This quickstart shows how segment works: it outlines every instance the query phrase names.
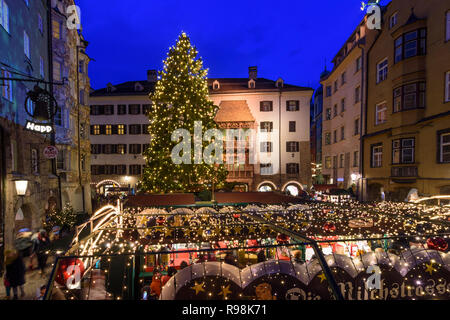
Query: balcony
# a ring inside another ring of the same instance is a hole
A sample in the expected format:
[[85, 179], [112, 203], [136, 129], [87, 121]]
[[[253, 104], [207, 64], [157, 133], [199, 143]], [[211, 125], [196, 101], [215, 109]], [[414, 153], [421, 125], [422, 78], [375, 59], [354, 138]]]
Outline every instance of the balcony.
[[394, 177], [417, 177], [417, 166], [403, 166], [401, 167], [392, 167], [391, 170], [391, 176]]

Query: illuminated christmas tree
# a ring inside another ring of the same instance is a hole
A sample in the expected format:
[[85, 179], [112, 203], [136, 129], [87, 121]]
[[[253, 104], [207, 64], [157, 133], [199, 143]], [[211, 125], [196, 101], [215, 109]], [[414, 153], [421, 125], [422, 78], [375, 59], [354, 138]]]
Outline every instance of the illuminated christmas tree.
[[[219, 156], [214, 153], [208, 159], [194, 150], [194, 141], [200, 141], [203, 150], [211, 143], [194, 137], [194, 123], [200, 121], [202, 134], [209, 129], [218, 129], [214, 119], [217, 108], [208, 98], [207, 69], [203, 69], [203, 61], [198, 55], [198, 51], [191, 44], [189, 37], [183, 32], [179, 37], [175, 46], [171, 47], [154, 91], [150, 96], [153, 106], [149, 116], [150, 121], [149, 128], [151, 139], [148, 149], [143, 152], [147, 163], [144, 169], [143, 178], [140, 184], [140, 190], [157, 193], [180, 192], [192, 192], [206, 189], [207, 184], [218, 184], [225, 181], [227, 172], [223, 164], [215, 164], [210, 160]], [[174, 147], [180, 143], [182, 139], [172, 141], [172, 133], [178, 129], [185, 129], [189, 131], [189, 141], [183, 139], [183, 143], [189, 143], [189, 153], [179, 153], [191, 160], [178, 164], [174, 163], [171, 156]], [[215, 143], [219, 143], [218, 139]]]

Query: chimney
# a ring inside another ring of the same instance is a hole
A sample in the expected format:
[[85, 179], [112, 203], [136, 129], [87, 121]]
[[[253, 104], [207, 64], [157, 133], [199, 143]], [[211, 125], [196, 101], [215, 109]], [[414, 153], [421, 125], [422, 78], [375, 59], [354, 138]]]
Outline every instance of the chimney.
[[257, 66], [253, 66], [248, 68], [249, 78], [250, 79], [256, 80], [257, 78]]
[[150, 82], [157, 82], [157, 74], [158, 76], [157, 70], [148, 70], [147, 73], [147, 81]]

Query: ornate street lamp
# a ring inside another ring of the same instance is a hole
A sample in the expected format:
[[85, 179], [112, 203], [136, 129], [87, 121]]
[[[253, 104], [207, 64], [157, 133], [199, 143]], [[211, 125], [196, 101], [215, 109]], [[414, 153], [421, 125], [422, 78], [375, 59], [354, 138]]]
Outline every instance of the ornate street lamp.
[[24, 179], [16, 179], [18, 180], [14, 180], [15, 184], [16, 192], [18, 196], [22, 197], [26, 195], [27, 188], [28, 184], [28, 180]]

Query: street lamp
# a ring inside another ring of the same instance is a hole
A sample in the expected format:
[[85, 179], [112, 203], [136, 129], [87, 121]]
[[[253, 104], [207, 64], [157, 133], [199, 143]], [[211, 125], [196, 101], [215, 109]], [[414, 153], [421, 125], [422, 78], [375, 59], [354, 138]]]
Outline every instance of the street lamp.
[[15, 186], [17, 194], [17, 195], [22, 197], [26, 195], [27, 188], [28, 184], [28, 180], [24, 179], [18, 179], [13, 182], [15, 182]]

